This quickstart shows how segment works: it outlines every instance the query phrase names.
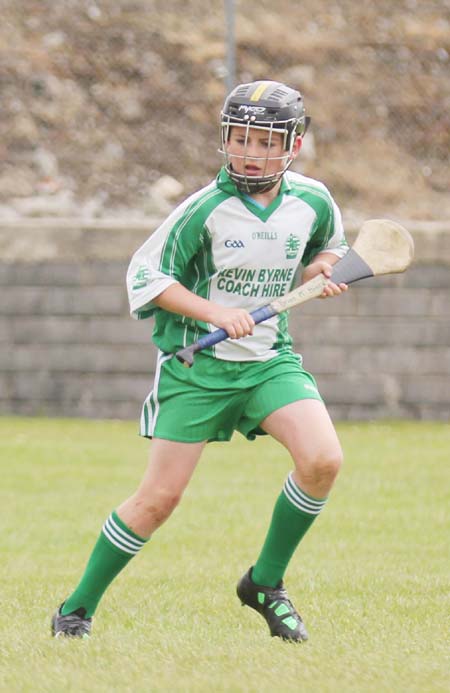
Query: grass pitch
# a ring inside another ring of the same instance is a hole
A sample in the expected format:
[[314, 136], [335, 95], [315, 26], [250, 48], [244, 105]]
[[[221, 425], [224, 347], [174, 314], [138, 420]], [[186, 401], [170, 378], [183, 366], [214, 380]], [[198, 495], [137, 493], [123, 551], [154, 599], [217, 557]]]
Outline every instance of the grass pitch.
[[437, 423], [403, 423], [339, 424], [338, 429], [347, 460], [325, 511], [303, 541], [288, 570], [286, 584], [308, 627], [311, 640], [300, 646], [271, 639], [260, 615], [240, 605], [235, 595], [235, 582], [255, 559], [268, 525], [272, 508], [290, 465], [284, 449], [266, 437], [250, 444], [238, 436], [229, 444], [211, 444], [208, 448], [180, 507], [111, 586], [98, 609], [91, 641], [55, 641], [49, 637], [50, 614], [76, 584], [106, 515], [133, 491], [146, 465], [147, 442], [137, 437], [135, 423], [3, 418], [0, 422], [1, 491], [1, 585], [0, 690], [7, 692], [189, 692], [241, 693], [369, 691], [438, 693], [450, 690], [450, 581], [449, 574], [450, 426]]

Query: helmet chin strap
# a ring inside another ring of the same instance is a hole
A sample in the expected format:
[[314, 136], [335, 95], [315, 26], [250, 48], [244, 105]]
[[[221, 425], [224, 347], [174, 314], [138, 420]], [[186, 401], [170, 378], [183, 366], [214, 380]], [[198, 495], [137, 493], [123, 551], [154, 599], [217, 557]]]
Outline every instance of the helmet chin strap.
[[228, 172], [231, 178], [240, 192], [243, 192], [249, 194], [254, 194], [266, 192], [274, 188], [281, 178], [281, 175], [275, 179], [271, 177], [268, 181], [261, 178], [257, 178], [254, 180], [249, 176], [240, 175], [235, 173], [232, 170]]
[[233, 168], [231, 163], [228, 163], [225, 167], [230, 178], [232, 179], [239, 191], [249, 194], [256, 194], [270, 191], [275, 187], [291, 164], [292, 162], [292, 158], [282, 171], [280, 171], [269, 176], [251, 176], [236, 173]]

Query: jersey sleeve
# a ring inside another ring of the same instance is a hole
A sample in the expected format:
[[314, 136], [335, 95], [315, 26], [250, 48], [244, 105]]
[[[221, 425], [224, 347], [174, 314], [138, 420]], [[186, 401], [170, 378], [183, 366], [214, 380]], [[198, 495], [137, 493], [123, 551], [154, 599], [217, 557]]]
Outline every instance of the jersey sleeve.
[[349, 247], [345, 237], [341, 213], [338, 207], [330, 195], [323, 196], [318, 215], [309, 240], [306, 246], [302, 259], [303, 266], [310, 264], [318, 253], [322, 252], [330, 252], [334, 254], [339, 258], [343, 257], [347, 252]]
[[127, 271], [127, 287], [131, 316], [137, 319], [144, 319], [152, 316], [158, 308], [152, 301], [172, 284], [183, 281], [190, 259], [197, 253], [202, 241], [203, 224], [201, 219], [196, 220], [195, 215], [189, 211], [189, 206], [182, 205], [173, 212], [168, 218], [133, 255]]

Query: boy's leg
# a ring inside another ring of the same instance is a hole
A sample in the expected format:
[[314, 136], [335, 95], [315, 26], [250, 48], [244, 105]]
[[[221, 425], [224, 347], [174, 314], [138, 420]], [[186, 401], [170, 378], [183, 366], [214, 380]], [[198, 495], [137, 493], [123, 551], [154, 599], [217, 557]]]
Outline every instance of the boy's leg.
[[271, 612], [267, 601], [276, 599], [277, 588], [284, 592], [280, 586], [287, 566], [297, 546], [323, 507], [341, 464], [342, 452], [335, 430], [324, 404], [320, 400], [306, 399], [291, 403], [273, 412], [262, 422], [261, 427], [287, 448], [293, 458], [295, 469], [289, 476], [275, 505], [271, 522], [263, 547], [254, 567], [242, 580], [238, 588], [242, 600], [255, 608], [267, 618], [272, 634], [295, 640], [307, 639], [301, 620], [295, 624], [298, 614], [289, 602], [275, 607]]
[[282, 579], [288, 563], [296, 547], [324, 505], [340, 467], [342, 460], [342, 451], [333, 425], [324, 404], [317, 400], [310, 399], [294, 402], [272, 413], [262, 423], [262, 428], [287, 448], [294, 462], [295, 470], [287, 479], [281, 494], [277, 501], [272, 521], [265, 544], [253, 572], [256, 581], [274, 586]]
[[196, 467], [205, 443], [182, 443], [159, 439], [154, 439], [152, 444], [151, 458], [143, 479], [136, 492], [117, 509], [106, 521], [78, 586], [60, 608], [53, 618], [52, 627], [54, 635], [64, 635], [81, 636], [89, 634], [91, 619], [102, 596], [109, 584], [146, 542], [152, 533], [167, 519], [178, 503]]
[[150, 460], [143, 478], [136, 492], [117, 509], [117, 513], [121, 518], [133, 531], [142, 536], [148, 537], [166, 520], [177, 505], [194, 472], [206, 442], [192, 443], [183, 443], [154, 438], [152, 442]]

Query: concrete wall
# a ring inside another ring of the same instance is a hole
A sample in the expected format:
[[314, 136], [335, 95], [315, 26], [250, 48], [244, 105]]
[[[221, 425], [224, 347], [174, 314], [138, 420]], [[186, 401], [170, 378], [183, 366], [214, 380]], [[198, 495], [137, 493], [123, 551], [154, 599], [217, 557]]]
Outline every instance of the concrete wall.
[[[155, 351], [151, 343], [151, 321], [136, 322], [129, 317], [124, 278], [130, 256], [156, 225], [156, 219], [126, 224], [102, 221], [91, 224], [67, 220], [38, 220], [16, 221], [0, 226], [0, 413], [33, 415], [138, 418], [142, 401], [152, 385]], [[303, 354], [305, 367], [314, 373], [333, 416], [338, 419], [361, 419], [391, 417], [450, 419], [450, 227], [436, 223], [410, 225], [416, 244], [416, 263], [406, 274], [363, 281], [337, 300], [313, 300], [291, 313], [291, 329], [297, 349]]]

